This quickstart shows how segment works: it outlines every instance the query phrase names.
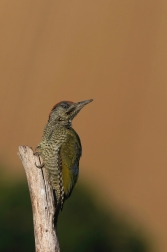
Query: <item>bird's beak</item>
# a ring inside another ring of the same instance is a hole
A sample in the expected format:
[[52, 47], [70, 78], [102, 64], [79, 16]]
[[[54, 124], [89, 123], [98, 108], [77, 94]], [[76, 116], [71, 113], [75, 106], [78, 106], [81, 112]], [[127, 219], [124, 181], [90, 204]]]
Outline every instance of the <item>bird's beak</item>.
[[68, 114], [71, 120], [72, 120], [84, 106], [89, 103], [93, 101], [93, 99], [88, 99], [90, 100], [79, 101], [81, 102], [74, 103], [70, 106], [66, 112], [67, 116]]
[[80, 110], [87, 104], [93, 101], [93, 99], [88, 99], [90, 100], [86, 100], [76, 103], [74, 103], [75, 109]]

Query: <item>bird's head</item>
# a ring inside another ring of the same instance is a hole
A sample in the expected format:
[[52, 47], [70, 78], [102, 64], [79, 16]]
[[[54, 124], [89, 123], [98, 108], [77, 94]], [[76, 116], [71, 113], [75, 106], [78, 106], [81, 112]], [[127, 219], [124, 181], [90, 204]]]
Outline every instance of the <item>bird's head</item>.
[[74, 118], [85, 105], [93, 101], [93, 99], [89, 99], [91, 100], [86, 100], [79, 102], [75, 103], [70, 101], [63, 101], [56, 104], [52, 109], [49, 115], [49, 117], [48, 122], [53, 121], [56, 123], [58, 123], [64, 125], [71, 125], [71, 123]]

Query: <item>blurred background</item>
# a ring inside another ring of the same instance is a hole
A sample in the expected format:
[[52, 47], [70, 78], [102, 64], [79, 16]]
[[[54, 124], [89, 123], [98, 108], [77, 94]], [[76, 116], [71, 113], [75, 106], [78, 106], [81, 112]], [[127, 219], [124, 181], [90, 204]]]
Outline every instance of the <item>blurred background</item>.
[[48, 118], [49, 113], [54, 104], [62, 100], [78, 101], [93, 98], [93, 102], [84, 108], [74, 121], [73, 126], [81, 138], [83, 149], [83, 154], [80, 164], [80, 177], [76, 188], [70, 199], [66, 202], [58, 224], [58, 228], [61, 251], [83, 251], [146, 252], [151, 251], [162, 252], [167, 251], [167, 188], [166, 184], [167, 170], [167, 157], [166, 153], [167, 145], [167, 118], [166, 114], [167, 106], [167, 4], [166, 0], [154, 1], [143, 0], [139, 1], [128, 0], [122, 1], [111, 0], [97, 1], [90, 0], [52, 1], [37, 0], [11, 1], [0, 0], [0, 7], [0, 110], [1, 123], [0, 128], [0, 226], [0, 251], [4, 252], [23, 251], [34, 251], [33, 231], [31, 207], [25, 174], [17, 153], [18, 145], [28, 145], [34, 148], [40, 142], [43, 130]]

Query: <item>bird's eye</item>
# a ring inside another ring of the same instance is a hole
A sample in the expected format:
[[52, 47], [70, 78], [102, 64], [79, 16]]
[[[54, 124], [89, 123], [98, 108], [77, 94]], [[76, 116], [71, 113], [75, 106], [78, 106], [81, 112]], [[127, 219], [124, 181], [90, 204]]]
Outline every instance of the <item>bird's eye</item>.
[[68, 104], [64, 103], [60, 105], [65, 109], [67, 109], [69, 107]]

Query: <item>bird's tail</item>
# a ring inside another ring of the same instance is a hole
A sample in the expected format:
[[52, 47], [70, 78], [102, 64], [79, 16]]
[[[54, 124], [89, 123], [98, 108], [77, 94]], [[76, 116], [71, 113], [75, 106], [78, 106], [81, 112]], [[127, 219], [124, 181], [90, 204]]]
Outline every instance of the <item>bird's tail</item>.
[[58, 217], [61, 209], [62, 212], [63, 206], [64, 201], [62, 204], [62, 200], [61, 202], [60, 198], [57, 197], [56, 192], [57, 191], [53, 190], [54, 199], [55, 205], [55, 210], [56, 208], [54, 218], [55, 225], [56, 223], [57, 225]]

